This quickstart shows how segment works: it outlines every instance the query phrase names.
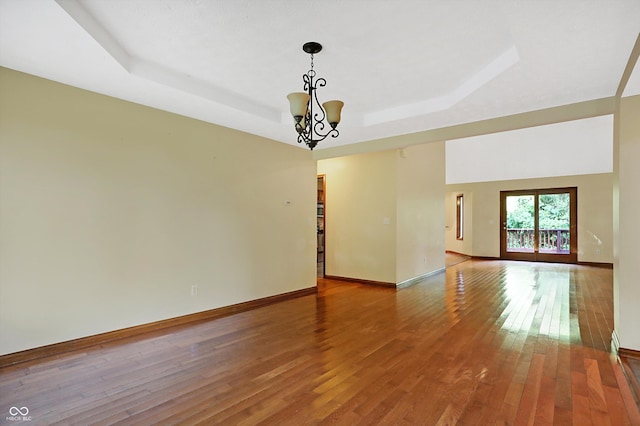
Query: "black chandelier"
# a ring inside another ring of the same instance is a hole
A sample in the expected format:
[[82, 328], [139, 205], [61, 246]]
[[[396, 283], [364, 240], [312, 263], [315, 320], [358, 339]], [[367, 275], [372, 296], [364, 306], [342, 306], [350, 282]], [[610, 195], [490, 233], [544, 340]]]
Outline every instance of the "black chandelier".
[[[340, 121], [341, 110], [344, 103], [338, 100], [333, 100], [320, 104], [317, 98], [316, 91], [317, 87], [323, 87], [327, 84], [325, 78], [318, 78], [314, 80], [316, 74], [314, 70], [314, 55], [322, 50], [322, 45], [316, 42], [308, 42], [303, 45], [303, 50], [311, 56], [311, 69], [303, 76], [304, 88], [305, 92], [290, 93], [287, 97], [290, 103], [290, 110], [295, 122], [295, 128], [298, 134], [297, 143], [304, 142], [312, 151], [319, 142], [330, 136], [336, 138], [339, 134], [337, 127]], [[325, 118], [329, 124], [330, 128], [326, 129]]]

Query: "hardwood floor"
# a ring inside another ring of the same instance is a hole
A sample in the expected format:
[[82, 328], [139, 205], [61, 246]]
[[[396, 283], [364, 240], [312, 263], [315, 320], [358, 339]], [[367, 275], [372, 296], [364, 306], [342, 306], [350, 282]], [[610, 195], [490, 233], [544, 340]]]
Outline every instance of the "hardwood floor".
[[455, 265], [419, 284], [400, 290], [320, 279], [318, 293], [227, 317], [6, 368], [0, 371], [0, 421], [6, 423], [10, 407], [28, 407], [31, 424], [229, 424], [300, 425], [304, 424], [493, 425], [640, 425], [640, 416], [621, 369], [610, 352], [612, 320], [612, 270], [586, 266], [469, 260]]
[[619, 355], [620, 359], [626, 378], [635, 397], [636, 404], [640, 407], [640, 357], [636, 351], [630, 354], [625, 351]]

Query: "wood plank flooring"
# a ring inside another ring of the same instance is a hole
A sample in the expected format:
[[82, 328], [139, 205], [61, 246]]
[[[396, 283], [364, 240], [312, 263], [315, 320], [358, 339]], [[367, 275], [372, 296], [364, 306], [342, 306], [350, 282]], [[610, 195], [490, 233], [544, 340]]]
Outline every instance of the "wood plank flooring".
[[10, 407], [28, 407], [31, 424], [62, 425], [154, 424], [297, 425], [313, 424], [366, 425], [640, 425], [640, 415], [616, 358], [610, 354], [610, 339], [613, 323], [612, 270], [587, 266], [468, 260], [410, 287], [399, 290], [326, 280], [319, 280], [319, 293], [214, 320], [6, 368], [0, 370], [0, 423], [17, 424], [9, 418]]

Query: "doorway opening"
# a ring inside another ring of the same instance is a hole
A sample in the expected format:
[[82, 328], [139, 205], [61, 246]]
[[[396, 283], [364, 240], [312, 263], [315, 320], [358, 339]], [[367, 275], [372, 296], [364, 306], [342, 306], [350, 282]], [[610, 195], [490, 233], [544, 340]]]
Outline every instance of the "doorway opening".
[[325, 202], [326, 198], [325, 193], [325, 175], [318, 175], [317, 178], [317, 277], [321, 278], [325, 276]]
[[571, 263], [577, 263], [577, 188], [566, 188], [544, 189], [516, 191], [501, 191], [501, 220], [500, 251], [502, 259]]

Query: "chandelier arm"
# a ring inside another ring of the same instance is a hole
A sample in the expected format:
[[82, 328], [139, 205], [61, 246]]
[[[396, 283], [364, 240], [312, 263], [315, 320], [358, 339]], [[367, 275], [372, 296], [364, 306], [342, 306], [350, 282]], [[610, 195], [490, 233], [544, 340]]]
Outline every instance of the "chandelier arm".
[[339, 131], [336, 129], [331, 129], [330, 131], [324, 134], [314, 134], [315, 138], [314, 137], [310, 137], [310, 133], [308, 131], [302, 132], [298, 134], [297, 143], [305, 143], [311, 150], [320, 142], [324, 140], [328, 137], [337, 138], [339, 135]]
[[305, 74], [303, 74], [304, 91], [306, 92], [310, 92], [310, 90], [313, 84], [313, 78], [312, 69]]
[[[312, 88], [312, 93], [310, 93], [311, 97], [309, 102], [311, 105], [312, 101], [317, 107], [319, 112], [316, 112], [313, 116], [314, 120], [314, 132], [319, 123], [323, 123], [327, 115], [324, 110], [317, 97], [316, 89], [319, 87], [324, 87], [326, 84], [326, 80], [323, 78], [318, 78], [315, 83], [315, 84]], [[320, 130], [324, 129], [324, 124], [321, 125]]]

